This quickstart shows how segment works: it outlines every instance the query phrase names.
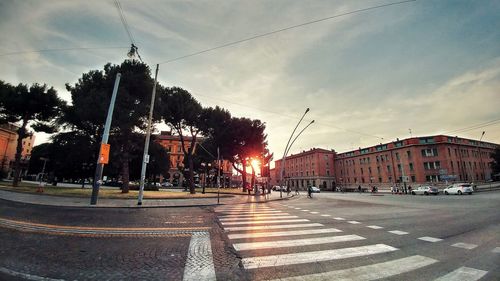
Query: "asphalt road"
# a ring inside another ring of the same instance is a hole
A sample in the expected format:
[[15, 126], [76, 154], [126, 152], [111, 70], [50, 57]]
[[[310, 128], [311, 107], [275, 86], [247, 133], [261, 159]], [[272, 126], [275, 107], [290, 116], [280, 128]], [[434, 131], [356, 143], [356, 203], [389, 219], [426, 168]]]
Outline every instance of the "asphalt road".
[[[74, 280], [338, 280], [342, 278], [357, 280], [465, 280], [500, 280], [500, 192], [485, 192], [467, 196], [416, 196], [325, 193], [315, 194], [311, 200], [304, 195], [288, 200], [262, 204], [240, 204], [232, 206], [210, 207], [134, 209], [95, 209], [54, 207], [23, 204], [0, 200], [0, 280]], [[208, 233], [208, 246], [191, 247], [199, 233]], [[199, 269], [198, 265], [209, 266]]]

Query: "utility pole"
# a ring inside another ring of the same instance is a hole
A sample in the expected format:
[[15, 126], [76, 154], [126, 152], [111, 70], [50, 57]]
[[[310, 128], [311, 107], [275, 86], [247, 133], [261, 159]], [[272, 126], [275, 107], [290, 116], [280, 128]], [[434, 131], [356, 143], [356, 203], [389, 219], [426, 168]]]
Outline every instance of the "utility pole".
[[[106, 120], [105, 124], [104, 131], [102, 138], [100, 150], [97, 161], [92, 193], [91, 198], [90, 205], [96, 205], [98, 196], [99, 189], [101, 182], [101, 180], [104, 164], [108, 164], [107, 163], [107, 159], [103, 159], [101, 154], [102, 154], [104, 149], [108, 148], [107, 152], [109, 153], [109, 144], [108, 146], [109, 133], [112, 119], [112, 115], [114, 110], [114, 106], [116, 99], [119, 84], [121, 76], [121, 73], [117, 73], [110, 103]], [[106, 161], [102, 161], [102, 160], [106, 160]]]
[[150, 138], [151, 133], [152, 121], [156, 91], [157, 79], [159, 68], [159, 64], [156, 65], [155, 78], [152, 93], [147, 129], [145, 142], [143, 156], [141, 171], [140, 186], [138, 200], [138, 205], [142, 205], [142, 203], [144, 188], [146, 169], [147, 163], [149, 163], [149, 156], [148, 154]]
[[218, 175], [217, 184], [218, 188], [217, 197], [217, 204], [221, 203], [220, 202], [220, 173], [221, 165], [220, 154], [219, 147], [217, 147], [217, 153]]

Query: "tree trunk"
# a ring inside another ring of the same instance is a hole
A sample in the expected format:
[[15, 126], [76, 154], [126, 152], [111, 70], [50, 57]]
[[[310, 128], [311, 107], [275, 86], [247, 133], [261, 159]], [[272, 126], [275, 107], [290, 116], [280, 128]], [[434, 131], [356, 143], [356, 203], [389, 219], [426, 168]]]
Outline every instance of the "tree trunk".
[[129, 191], [129, 156], [128, 151], [126, 146], [125, 148], [122, 155], [122, 183], [123, 181], [122, 188], [122, 193], [128, 193]]
[[189, 184], [190, 192], [191, 194], [195, 194], [196, 192], [194, 185], [194, 170], [193, 172], [194, 166], [192, 156], [193, 155], [188, 155], [189, 174]]
[[22, 126], [17, 130], [18, 136], [16, 150], [15, 159], [13, 169], [14, 173], [13, 184], [14, 187], [17, 187], [18, 185], [21, 172], [21, 168], [20, 166], [22, 150], [23, 149], [22, 142], [23, 140], [26, 136], [26, 131], [27, 119], [23, 119]]
[[[253, 166], [254, 165], [250, 165], [252, 170], [251, 183], [252, 188], [256, 189], [255, 182], [255, 170]], [[254, 192], [255, 193], [257, 193], [255, 189]]]

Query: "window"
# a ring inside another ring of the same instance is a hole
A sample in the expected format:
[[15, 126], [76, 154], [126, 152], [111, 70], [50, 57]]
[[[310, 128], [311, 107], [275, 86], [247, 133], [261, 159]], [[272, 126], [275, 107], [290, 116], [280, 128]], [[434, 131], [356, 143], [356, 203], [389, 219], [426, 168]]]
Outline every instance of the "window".
[[416, 182], [416, 179], [414, 175], [411, 176], [411, 181], [414, 182]]
[[380, 173], [380, 166], [377, 166], [377, 171], [379, 175]]
[[434, 138], [432, 137], [428, 138], [419, 138], [419, 143], [421, 144], [434, 143]]
[[403, 142], [401, 141], [397, 142], [395, 142], [395, 146], [398, 147], [402, 147], [403, 146]]
[[407, 153], [407, 157], [410, 158], [411, 158], [411, 151], [408, 150]]
[[390, 173], [391, 171], [391, 166], [389, 165], [387, 165], [387, 172]]
[[413, 171], [414, 170], [413, 163], [409, 163], [409, 167], [410, 171]]
[[397, 164], [398, 171], [401, 172], [402, 170], [401, 164]]
[[423, 149], [421, 150], [422, 156], [427, 157], [439, 156], [438, 155], [438, 153], [436, 148], [431, 148], [433, 149], [428, 148], [430, 149]]
[[397, 160], [400, 160], [399, 154], [397, 151], [395, 154]]

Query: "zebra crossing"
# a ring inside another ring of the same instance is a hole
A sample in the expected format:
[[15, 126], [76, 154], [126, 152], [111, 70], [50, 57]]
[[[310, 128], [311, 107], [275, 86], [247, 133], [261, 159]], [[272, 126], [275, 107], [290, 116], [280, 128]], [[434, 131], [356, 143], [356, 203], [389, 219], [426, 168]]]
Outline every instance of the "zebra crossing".
[[[254, 205], [237, 207], [226, 206], [216, 208], [218, 219], [233, 247], [241, 257], [241, 263], [244, 269], [255, 276], [263, 270], [277, 270], [278, 280], [286, 281], [301, 280], [374, 280], [384, 278], [389, 278], [402, 274], [410, 273], [417, 270], [423, 270], [427, 267], [439, 263], [439, 260], [421, 255], [407, 255], [397, 247], [382, 243], [370, 243], [369, 238], [353, 233], [347, 233], [340, 227], [333, 227], [324, 225], [288, 212], [267, 206]], [[481, 279], [488, 271], [465, 267], [461, 267], [441, 275], [437, 280], [455, 280], [472, 281]], [[322, 271], [328, 268], [334, 270], [304, 274], [294, 271], [288, 276], [289, 271], [283, 269], [290, 266], [299, 267], [317, 263], [326, 265], [320, 267]], [[362, 264], [353, 268], [351, 263], [346, 263], [350, 267], [344, 268], [329, 267], [333, 264], [339, 267], [337, 262], [359, 260], [351, 258], [358, 258]], [[338, 217], [333, 217], [331, 222], [340, 225], [347, 223], [357, 226], [361, 222], [348, 220]], [[431, 237], [419, 237], [421, 241], [436, 242], [443, 240]], [[398, 235], [405, 235], [409, 233], [399, 230], [393, 230], [387, 232]], [[277, 277], [259, 276], [258, 280], [271, 280]], [[294, 211], [310, 211], [291, 206], [285, 206]], [[314, 212], [314, 214], [325, 219], [330, 216]], [[368, 227], [374, 229], [382, 229], [382, 227], [373, 225]]]

